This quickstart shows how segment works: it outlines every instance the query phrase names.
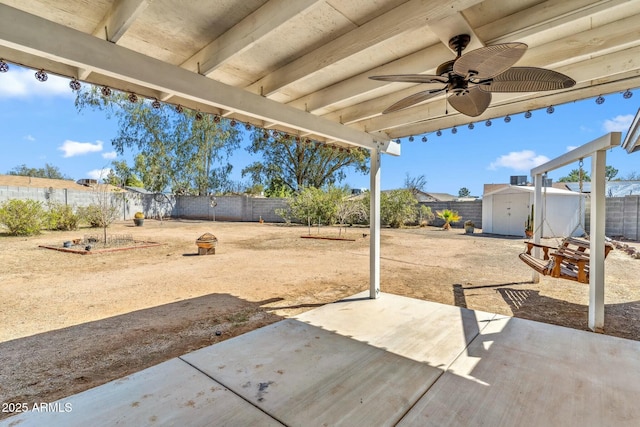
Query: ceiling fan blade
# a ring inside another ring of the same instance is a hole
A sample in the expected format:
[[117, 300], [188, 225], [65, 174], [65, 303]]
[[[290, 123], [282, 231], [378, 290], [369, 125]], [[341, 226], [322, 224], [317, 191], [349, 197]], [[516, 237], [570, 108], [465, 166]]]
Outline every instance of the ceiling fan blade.
[[514, 65], [523, 55], [528, 48], [527, 44], [514, 42], [483, 47], [464, 54], [456, 60], [453, 67], [453, 72], [466, 78], [481, 79], [491, 78], [504, 72]]
[[532, 92], [563, 89], [573, 87], [576, 83], [573, 79], [563, 74], [551, 70], [532, 67], [514, 67], [494, 77], [492, 81], [487, 84], [481, 84], [477, 86], [481, 91], [490, 92]]
[[416, 74], [402, 74], [398, 75], [391, 75], [371, 76], [368, 78], [375, 80], [394, 82], [419, 83], [447, 83], [448, 79], [441, 76], [436, 75]]
[[466, 94], [457, 95], [453, 94], [449, 96], [448, 100], [451, 106], [461, 113], [465, 115], [473, 117], [481, 115], [488, 107], [491, 101], [492, 97], [490, 93], [482, 91], [478, 89], [479, 85], [470, 89]]
[[441, 88], [439, 89], [429, 90], [416, 93], [407, 97], [406, 97], [395, 103], [383, 111], [382, 113], [385, 114], [397, 111], [414, 105], [424, 101], [433, 97], [437, 95], [445, 90], [445, 88]]

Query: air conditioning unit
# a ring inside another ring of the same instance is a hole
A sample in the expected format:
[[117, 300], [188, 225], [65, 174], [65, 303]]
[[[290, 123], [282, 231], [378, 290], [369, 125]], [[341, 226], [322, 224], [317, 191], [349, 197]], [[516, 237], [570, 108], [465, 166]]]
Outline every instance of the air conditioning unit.
[[96, 179], [81, 179], [77, 181], [77, 184], [90, 187], [96, 186], [98, 182], [97, 181]]
[[527, 184], [527, 177], [525, 174], [524, 176], [520, 175], [521, 176], [511, 176], [510, 179], [510, 183], [511, 185], [522, 186], [526, 186]]

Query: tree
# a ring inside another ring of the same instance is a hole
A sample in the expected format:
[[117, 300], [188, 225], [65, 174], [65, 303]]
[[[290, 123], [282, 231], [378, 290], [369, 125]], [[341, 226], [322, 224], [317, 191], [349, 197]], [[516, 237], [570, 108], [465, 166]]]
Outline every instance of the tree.
[[408, 190], [416, 197], [419, 192], [423, 191], [426, 186], [427, 182], [425, 175], [421, 175], [413, 177], [407, 172], [404, 183], [404, 188]]
[[15, 167], [7, 173], [10, 175], [25, 176], [43, 178], [54, 179], [73, 180], [73, 179], [65, 175], [60, 171], [58, 167], [45, 163], [44, 168], [29, 168], [24, 164]]
[[[568, 175], [559, 179], [558, 178], [558, 182], [579, 182], [580, 180], [580, 173], [581, 173], [580, 169], [572, 169]], [[586, 171], [582, 170], [582, 181], [585, 182], [590, 182], [591, 178], [590, 177]]]
[[140, 179], [135, 175], [133, 168], [129, 167], [125, 160], [119, 161], [112, 161], [112, 168], [109, 172], [105, 180], [106, 183], [119, 187], [125, 186], [136, 187], [144, 187], [144, 185]]
[[458, 197], [469, 197], [470, 195], [470, 191], [468, 188], [464, 187], [462, 187], [459, 191]]
[[282, 193], [283, 188], [291, 192], [296, 192], [308, 187], [320, 188], [341, 182], [346, 176], [345, 169], [350, 167], [363, 174], [368, 172], [367, 160], [368, 154], [367, 150], [338, 148], [326, 146], [279, 132], [271, 132], [255, 129], [252, 134], [252, 143], [247, 149], [250, 153], [260, 155], [262, 159], [249, 165], [242, 170], [242, 176], [249, 176], [253, 183], [262, 183], [265, 187], [265, 194]]
[[611, 166], [607, 165], [605, 169], [605, 177], [607, 181], [612, 181], [618, 173], [619, 172], [618, 169], [615, 168]]
[[119, 123], [118, 136], [111, 141], [117, 152], [121, 154], [128, 148], [137, 152], [133, 169], [140, 177], [145, 188], [154, 192], [162, 192], [168, 187], [177, 194], [192, 194], [205, 195], [225, 187], [230, 182], [228, 177], [233, 167], [228, 161], [229, 156], [240, 144], [240, 132], [226, 119], [185, 109], [180, 113], [174, 107], [162, 104], [154, 108], [152, 103], [147, 100], [137, 100], [133, 102], [123, 93], [114, 92], [109, 96], [103, 96], [96, 87], [78, 92], [75, 105], [79, 110], [90, 108], [106, 111], [107, 117], [115, 116]]
[[629, 181], [640, 181], [640, 173], [633, 171], [632, 171], [622, 178], [622, 180]]

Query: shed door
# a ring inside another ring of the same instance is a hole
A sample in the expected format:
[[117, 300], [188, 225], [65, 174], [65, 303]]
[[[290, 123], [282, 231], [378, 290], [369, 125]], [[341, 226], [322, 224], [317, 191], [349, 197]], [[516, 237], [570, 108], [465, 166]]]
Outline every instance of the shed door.
[[524, 236], [524, 232], [525, 222], [529, 213], [529, 194], [525, 193], [521, 194], [499, 194], [493, 196], [493, 233], [503, 235]]

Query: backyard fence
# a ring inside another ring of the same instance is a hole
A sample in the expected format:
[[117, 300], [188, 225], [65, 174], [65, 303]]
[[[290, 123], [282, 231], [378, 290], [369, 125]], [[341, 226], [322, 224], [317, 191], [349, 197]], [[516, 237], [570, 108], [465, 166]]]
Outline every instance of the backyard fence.
[[[146, 194], [126, 191], [111, 194], [122, 204], [122, 220], [132, 219], [135, 212], [141, 211], [149, 218], [167, 217], [224, 221], [256, 222], [262, 219], [267, 222], [284, 222], [283, 218], [275, 213], [278, 208], [287, 208], [287, 198], [258, 198], [247, 196], [177, 196], [161, 194]], [[640, 195], [631, 195], [623, 197], [606, 198], [606, 236], [640, 241]], [[0, 186], [0, 203], [12, 199], [30, 199], [47, 203], [55, 202], [76, 207], [87, 206], [97, 202], [97, 191], [81, 191], [77, 190], [28, 187]], [[438, 211], [446, 209], [457, 211], [461, 218], [461, 222], [453, 224], [454, 227], [462, 227], [464, 221], [471, 220], [478, 228], [482, 222], [482, 201], [471, 201], [459, 202], [450, 202], [424, 202], [420, 204], [431, 208], [434, 214]], [[586, 203], [585, 227], [589, 232], [590, 218], [590, 204]], [[430, 224], [441, 227], [445, 222], [437, 217]]]

